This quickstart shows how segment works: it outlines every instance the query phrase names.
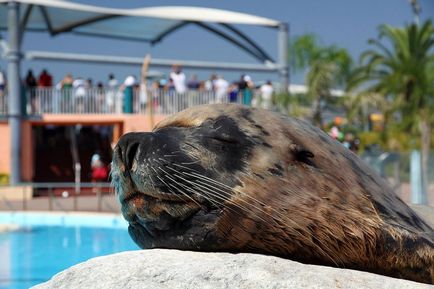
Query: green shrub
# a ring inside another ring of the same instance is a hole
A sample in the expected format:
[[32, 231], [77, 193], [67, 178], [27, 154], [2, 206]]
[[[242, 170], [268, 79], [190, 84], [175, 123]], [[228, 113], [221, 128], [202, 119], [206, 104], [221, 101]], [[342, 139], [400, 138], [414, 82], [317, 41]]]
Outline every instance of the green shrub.
[[383, 137], [380, 132], [370, 131], [368, 132], [361, 132], [359, 133], [360, 145], [360, 150], [363, 151], [364, 151], [366, 147], [377, 144], [381, 146], [383, 145]]
[[9, 184], [9, 175], [5, 173], [0, 173], [0, 185], [5, 185]]

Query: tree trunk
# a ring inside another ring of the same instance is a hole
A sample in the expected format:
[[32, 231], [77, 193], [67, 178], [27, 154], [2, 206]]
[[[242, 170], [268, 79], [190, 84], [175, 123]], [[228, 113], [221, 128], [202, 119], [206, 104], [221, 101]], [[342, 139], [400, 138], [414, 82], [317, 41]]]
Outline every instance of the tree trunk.
[[320, 96], [315, 100], [314, 105], [313, 121], [314, 125], [322, 129], [323, 128], [322, 113], [322, 96]]
[[422, 120], [420, 121], [421, 141], [421, 157], [422, 191], [423, 199], [422, 202], [427, 205], [429, 200], [428, 195], [428, 165], [430, 149], [431, 135], [431, 129], [429, 120], [427, 115], [422, 114]]

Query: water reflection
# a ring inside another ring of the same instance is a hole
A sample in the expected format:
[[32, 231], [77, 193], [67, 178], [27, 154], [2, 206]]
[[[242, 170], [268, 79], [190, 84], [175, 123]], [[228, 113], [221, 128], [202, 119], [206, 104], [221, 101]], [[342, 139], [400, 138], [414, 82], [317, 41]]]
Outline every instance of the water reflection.
[[47, 280], [57, 273], [73, 265], [93, 257], [129, 250], [135, 250], [139, 248], [131, 241], [126, 229], [117, 229], [82, 227], [44, 226], [35, 226], [33, 227], [26, 227], [19, 230], [5, 233], [0, 233], [0, 289], [6, 288], [15, 289], [27, 288]]

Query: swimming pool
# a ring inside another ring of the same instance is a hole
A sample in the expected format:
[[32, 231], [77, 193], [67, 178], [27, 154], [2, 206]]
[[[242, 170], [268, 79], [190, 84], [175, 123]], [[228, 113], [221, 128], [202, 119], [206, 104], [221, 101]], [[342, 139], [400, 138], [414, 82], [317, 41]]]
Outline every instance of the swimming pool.
[[112, 214], [68, 213], [52, 213], [44, 212], [14, 213], [0, 212], [0, 224], [15, 224], [19, 229], [8, 232], [0, 232], [0, 289], [18, 289], [27, 288], [48, 280], [55, 274], [73, 265], [91, 258], [128, 250], [137, 250], [138, 248], [129, 237], [127, 230], [127, 224], [120, 216]]

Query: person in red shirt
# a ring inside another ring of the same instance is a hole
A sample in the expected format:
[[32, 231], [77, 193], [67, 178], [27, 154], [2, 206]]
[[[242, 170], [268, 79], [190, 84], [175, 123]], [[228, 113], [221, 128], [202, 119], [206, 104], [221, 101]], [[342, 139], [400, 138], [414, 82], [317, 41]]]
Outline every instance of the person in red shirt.
[[92, 182], [107, 182], [108, 178], [108, 169], [104, 164], [98, 154], [94, 154], [92, 157], [91, 164], [91, 174]]
[[52, 77], [47, 71], [45, 68], [40, 75], [38, 81], [38, 87], [51, 87], [53, 86]]

